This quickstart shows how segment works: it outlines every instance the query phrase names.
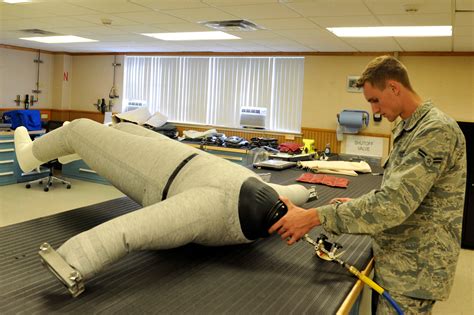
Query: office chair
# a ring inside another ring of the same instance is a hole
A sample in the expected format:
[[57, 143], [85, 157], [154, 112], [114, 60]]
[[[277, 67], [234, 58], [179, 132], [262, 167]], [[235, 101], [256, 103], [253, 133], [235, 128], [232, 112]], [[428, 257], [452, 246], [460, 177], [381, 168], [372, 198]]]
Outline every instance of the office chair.
[[[66, 185], [66, 188], [69, 189], [71, 188], [71, 182], [67, 181], [62, 178], [54, 176], [53, 172], [55, 167], [56, 166], [61, 165], [57, 159], [55, 159], [45, 163], [40, 166], [48, 169], [48, 175], [33, 181], [28, 182], [25, 186], [27, 189], [31, 188], [31, 185], [37, 183], [43, 186], [43, 190], [48, 193], [50, 187], [52, 186], [55, 181], [60, 182], [64, 185]], [[54, 121], [50, 120], [45, 124], [46, 133], [57, 128], [61, 127], [63, 123], [62, 121]], [[43, 182], [45, 182], [44, 186]]]

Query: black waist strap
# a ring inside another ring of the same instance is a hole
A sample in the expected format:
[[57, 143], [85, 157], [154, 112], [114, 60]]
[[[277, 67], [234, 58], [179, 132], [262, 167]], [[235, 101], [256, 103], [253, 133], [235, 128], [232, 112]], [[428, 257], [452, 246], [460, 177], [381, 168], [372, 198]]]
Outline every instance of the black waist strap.
[[168, 192], [171, 185], [173, 181], [183, 167], [192, 159], [199, 154], [195, 153], [189, 156], [180, 163], [175, 169], [169, 178], [163, 190], [162, 196], [162, 200], [165, 200], [167, 197]]

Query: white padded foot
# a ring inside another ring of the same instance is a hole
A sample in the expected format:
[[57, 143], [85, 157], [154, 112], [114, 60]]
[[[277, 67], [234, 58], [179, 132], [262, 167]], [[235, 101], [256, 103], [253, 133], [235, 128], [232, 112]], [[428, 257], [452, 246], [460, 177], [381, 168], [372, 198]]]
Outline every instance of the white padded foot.
[[44, 162], [37, 159], [34, 155], [32, 150], [33, 142], [30, 137], [26, 128], [22, 126], [15, 128], [14, 137], [15, 151], [20, 168], [25, 172], [29, 172], [39, 167]]

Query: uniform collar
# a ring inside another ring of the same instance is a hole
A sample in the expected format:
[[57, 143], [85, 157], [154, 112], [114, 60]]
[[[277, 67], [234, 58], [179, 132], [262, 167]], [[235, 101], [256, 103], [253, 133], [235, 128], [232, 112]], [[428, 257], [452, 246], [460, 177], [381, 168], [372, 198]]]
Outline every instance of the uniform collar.
[[412, 130], [418, 123], [428, 112], [433, 106], [431, 102], [432, 101], [427, 101], [418, 106], [417, 108], [413, 114], [411, 116], [404, 120], [402, 120], [393, 128], [392, 132], [394, 136], [394, 139], [398, 137], [401, 133], [403, 130], [408, 131]]
[[403, 123], [403, 129], [407, 131], [409, 131], [413, 129], [418, 123], [433, 107], [431, 101], [427, 101], [418, 106], [418, 107], [412, 115], [406, 119], [402, 121]]

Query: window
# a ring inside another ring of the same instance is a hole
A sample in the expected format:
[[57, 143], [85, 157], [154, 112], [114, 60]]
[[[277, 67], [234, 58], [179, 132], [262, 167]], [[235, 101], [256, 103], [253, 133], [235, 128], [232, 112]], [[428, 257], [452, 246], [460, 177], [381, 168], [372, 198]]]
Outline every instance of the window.
[[266, 108], [265, 128], [276, 131], [300, 132], [304, 70], [304, 57], [188, 57], [126, 56], [124, 64], [124, 94], [123, 109], [132, 108], [138, 104], [147, 104], [151, 112], [159, 112], [167, 116], [170, 121], [240, 128], [240, 108]]

